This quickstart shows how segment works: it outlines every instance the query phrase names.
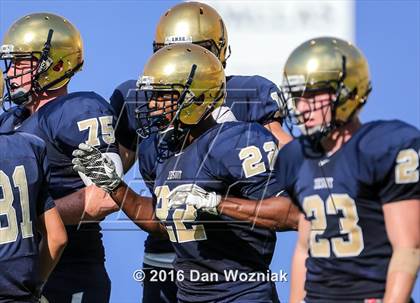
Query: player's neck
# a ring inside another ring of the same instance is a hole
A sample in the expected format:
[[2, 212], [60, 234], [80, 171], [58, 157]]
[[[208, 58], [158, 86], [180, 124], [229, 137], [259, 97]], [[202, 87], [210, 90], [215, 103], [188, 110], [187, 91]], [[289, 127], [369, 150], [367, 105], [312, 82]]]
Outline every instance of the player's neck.
[[56, 98], [67, 94], [67, 86], [65, 86], [59, 89], [43, 92], [43, 93], [39, 95], [33, 96], [33, 101], [28, 105], [26, 107], [30, 112], [32, 114], [39, 110], [41, 107], [48, 103], [52, 101]]
[[188, 138], [188, 143], [190, 144], [196, 139], [209, 129], [218, 123], [213, 119], [213, 118], [210, 114], [208, 117], [204, 119], [198, 124], [190, 130]]
[[348, 123], [332, 131], [330, 135], [321, 141], [322, 147], [323, 145], [324, 151], [328, 154], [333, 154], [339, 150], [345, 143], [349, 141], [355, 132], [361, 127], [360, 119], [356, 118]]

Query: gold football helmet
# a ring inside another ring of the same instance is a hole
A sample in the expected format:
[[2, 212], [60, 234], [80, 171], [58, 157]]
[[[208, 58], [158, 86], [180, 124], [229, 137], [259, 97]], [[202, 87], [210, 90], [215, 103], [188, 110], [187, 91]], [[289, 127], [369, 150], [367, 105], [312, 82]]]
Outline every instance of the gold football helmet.
[[221, 17], [216, 10], [206, 4], [197, 2], [183, 2], [171, 8], [162, 15], [157, 26], [153, 46], [154, 52], [166, 45], [177, 43], [192, 43], [197, 44], [209, 50], [215, 54], [225, 66], [228, 56], [227, 52], [228, 48], [228, 37], [225, 25]]
[[371, 86], [368, 63], [366, 59], [359, 49], [349, 42], [337, 38], [329, 37], [322, 37], [306, 41], [295, 49], [288, 58], [284, 70], [283, 91], [285, 95], [286, 99], [289, 121], [293, 124], [303, 125], [305, 121], [305, 114], [298, 111], [296, 107], [296, 100], [307, 94], [315, 94], [319, 92], [327, 92], [333, 95], [332, 101], [332, 121], [323, 126], [321, 130], [324, 136], [335, 127], [345, 124], [357, 114], [359, 110], [365, 103], [371, 90]]
[[[70, 21], [60, 16], [49, 13], [33, 13], [18, 20], [12, 25], [6, 33], [0, 51], [0, 59], [5, 62], [6, 70], [6, 86], [10, 101], [21, 103], [25, 101], [14, 99], [11, 89], [16, 89], [16, 83], [13, 83], [13, 79], [22, 76], [22, 73], [18, 74], [13, 63], [19, 60], [29, 60], [31, 63], [31, 70], [26, 73], [31, 73], [31, 90], [38, 93], [50, 90], [58, 89], [66, 85], [74, 74], [79, 71], [83, 64], [83, 44], [79, 31], [74, 27]], [[31, 92], [26, 92], [27, 95]], [[15, 70], [11, 72], [10, 69]]]
[[[220, 61], [211, 52], [204, 48], [193, 44], [177, 44], [167, 46], [159, 50], [149, 59], [144, 68], [143, 75], [138, 79], [137, 86], [140, 92], [144, 92], [148, 103], [137, 108], [138, 119], [141, 125], [139, 134], [144, 137], [155, 131], [164, 132], [172, 128], [179, 129], [197, 124], [216, 108], [222, 104], [226, 95], [224, 70]], [[158, 100], [166, 100], [161, 102]]]

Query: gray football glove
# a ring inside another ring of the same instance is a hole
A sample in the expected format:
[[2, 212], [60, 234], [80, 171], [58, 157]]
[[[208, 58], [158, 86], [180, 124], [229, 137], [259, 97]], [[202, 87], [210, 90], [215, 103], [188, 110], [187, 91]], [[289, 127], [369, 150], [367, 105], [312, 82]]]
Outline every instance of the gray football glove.
[[72, 154], [74, 158], [72, 161], [74, 170], [86, 175], [94, 184], [109, 193], [113, 192], [123, 180], [117, 174], [114, 162], [105, 155], [104, 155], [96, 148], [81, 142], [76, 150], [74, 150]]

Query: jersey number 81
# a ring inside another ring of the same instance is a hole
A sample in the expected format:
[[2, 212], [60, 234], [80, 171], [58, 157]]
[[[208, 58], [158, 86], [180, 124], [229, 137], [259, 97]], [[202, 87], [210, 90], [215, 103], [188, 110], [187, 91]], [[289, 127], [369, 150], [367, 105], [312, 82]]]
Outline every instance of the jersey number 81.
[[[9, 177], [0, 169], [0, 190], [2, 193], [2, 197], [0, 200], [0, 216], [6, 216], [8, 226], [4, 227], [0, 226], [0, 245], [16, 241], [18, 236], [18, 226], [16, 212], [15, 208], [13, 207], [14, 197], [12, 186]], [[32, 222], [30, 218], [29, 197], [26, 174], [24, 166], [21, 165], [16, 167], [12, 176], [14, 186], [18, 188], [20, 196], [20, 203], [22, 215], [22, 222], [20, 225], [22, 233], [22, 238], [28, 238], [33, 236]]]

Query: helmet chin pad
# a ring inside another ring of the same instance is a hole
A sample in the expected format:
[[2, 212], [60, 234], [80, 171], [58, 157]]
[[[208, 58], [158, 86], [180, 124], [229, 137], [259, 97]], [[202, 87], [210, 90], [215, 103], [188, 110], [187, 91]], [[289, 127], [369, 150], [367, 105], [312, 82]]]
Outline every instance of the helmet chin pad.
[[26, 105], [32, 102], [33, 100], [32, 95], [30, 91], [26, 91], [24, 88], [20, 87], [12, 92], [11, 95], [11, 101], [17, 105], [21, 106]]
[[307, 127], [303, 124], [302, 124], [298, 126], [303, 135], [307, 136], [311, 136], [316, 134], [318, 133], [322, 133], [326, 132], [329, 128], [330, 125], [328, 124], [319, 125], [312, 127], [309, 128]]

